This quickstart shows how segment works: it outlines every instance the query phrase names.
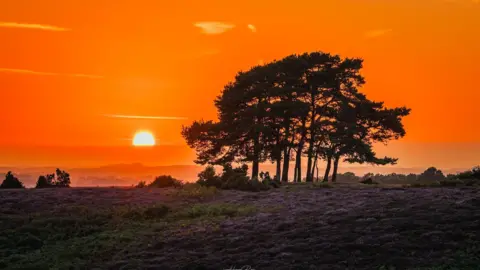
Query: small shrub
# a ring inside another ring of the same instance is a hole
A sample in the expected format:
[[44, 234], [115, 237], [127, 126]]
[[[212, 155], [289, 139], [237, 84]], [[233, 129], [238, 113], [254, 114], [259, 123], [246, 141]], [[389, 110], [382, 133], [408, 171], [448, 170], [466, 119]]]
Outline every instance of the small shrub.
[[440, 182], [436, 182], [424, 183], [416, 182], [418, 183], [414, 183], [407, 185], [403, 185], [403, 187], [408, 188], [420, 188], [437, 187], [441, 187], [441, 186]]
[[281, 186], [281, 182], [275, 178], [272, 179], [270, 176], [269, 172], [261, 172], [260, 175], [260, 179], [261, 177], [262, 183], [266, 186], [268, 186], [274, 188], [278, 188]]
[[360, 183], [368, 185], [377, 185], [378, 183], [379, 182], [375, 182], [372, 178], [366, 178], [362, 180], [361, 179]]
[[231, 164], [223, 164], [223, 172], [221, 176], [216, 175], [213, 167], [209, 166], [203, 171], [199, 175], [199, 179], [197, 182], [197, 184], [204, 186], [230, 190], [252, 191], [254, 192], [267, 190], [271, 187], [279, 187], [280, 185], [279, 181], [275, 181], [271, 179], [269, 175], [262, 172], [261, 177], [265, 179], [263, 181], [259, 181], [255, 179], [251, 180], [250, 179], [247, 174], [248, 170], [248, 165], [243, 165], [239, 167], [233, 168]]
[[203, 171], [198, 174], [199, 179], [198, 179], [197, 183], [203, 186], [210, 186], [218, 188], [221, 188], [222, 184], [221, 176], [217, 176], [215, 170], [213, 166], [207, 166]]
[[1, 189], [14, 189], [25, 188], [22, 182], [9, 171], [6, 175], [4, 180], [0, 186]]
[[327, 182], [314, 182], [312, 186], [315, 188], [332, 188], [334, 187]]
[[186, 198], [197, 198], [199, 199], [211, 197], [215, 196], [219, 192], [217, 188], [213, 186], [204, 186], [197, 183], [188, 183], [190, 184], [185, 184], [182, 188], [175, 193], [175, 196]]
[[447, 179], [439, 181], [439, 184], [442, 186], [452, 187], [461, 186], [465, 186], [465, 182], [459, 179]]
[[163, 217], [168, 214], [169, 210], [170, 211], [169, 207], [168, 207], [164, 205], [159, 205], [155, 206], [149, 207], [145, 209], [143, 215], [144, 213], [145, 218], [150, 219], [162, 218]]
[[280, 181], [275, 179], [272, 179], [268, 180], [266, 179], [261, 182], [266, 186], [269, 186], [273, 188], [279, 188], [281, 187], [281, 183]]
[[161, 188], [176, 187], [180, 187], [182, 186], [182, 182], [181, 181], [174, 178], [171, 176], [164, 175], [156, 177], [154, 181], [148, 185], [148, 187], [155, 188]]
[[229, 217], [244, 216], [252, 213], [258, 210], [253, 206], [244, 205], [226, 204], [198, 204], [182, 210], [173, 215], [174, 217], [182, 219], [190, 219], [206, 217]]
[[137, 188], [143, 188], [147, 187], [146, 181], [141, 181], [134, 187]]
[[55, 176], [54, 174], [51, 174], [43, 176], [43, 175], [39, 177], [37, 181], [35, 189], [36, 188], [49, 188], [54, 186], [54, 185], [53, 181]]
[[222, 189], [227, 189], [245, 191], [249, 191], [256, 192], [269, 190], [270, 186], [259, 181], [260, 180], [254, 179], [250, 180], [247, 176], [236, 174], [238, 175], [233, 175], [222, 185]]

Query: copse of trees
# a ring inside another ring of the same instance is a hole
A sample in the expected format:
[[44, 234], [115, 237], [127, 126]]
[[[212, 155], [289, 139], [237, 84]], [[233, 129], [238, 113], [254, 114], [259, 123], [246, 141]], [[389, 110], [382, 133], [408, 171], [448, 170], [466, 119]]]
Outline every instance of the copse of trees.
[[58, 168], [54, 174], [50, 174], [39, 176], [35, 188], [66, 188], [70, 187], [71, 182], [69, 173], [66, 172], [59, 169]]
[[258, 179], [260, 171], [260, 163], [269, 161], [276, 164], [276, 180], [288, 181], [291, 160], [295, 160], [294, 181], [300, 182], [303, 174], [301, 165], [303, 157], [307, 159], [306, 181], [310, 182], [319, 178], [318, 160], [325, 160], [328, 165], [322, 179], [336, 181], [340, 162], [377, 164], [378, 165], [395, 164], [397, 159], [389, 157], [378, 157], [373, 150], [373, 143], [383, 143], [400, 138], [406, 134], [401, 120], [411, 112], [407, 107], [386, 108], [382, 102], [371, 101], [358, 90], [366, 83], [360, 72], [364, 60], [356, 58], [347, 58], [320, 52], [290, 56], [237, 74], [234, 81], [226, 85], [215, 101], [218, 114], [218, 121], [195, 121], [192, 125], [183, 127], [182, 134], [188, 145], [196, 150], [197, 157], [196, 164], [224, 165], [232, 163], [252, 163], [251, 179]]
[[168, 188], [173, 187], [177, 188], [182, 186], [183, 184], [184, 183], [180, 180], [176, 179], [169, 175], [160, 175], [162, 176], [157, 176], [152, 182], [148, 184], [144, 181], [141, 181], [134, 187], [139, 188]]
[[9, 171], [5, 176], [5, 178], [0, 186], [1, 189], [14, 189], [25, 188], [22, 182], [16, 177], [15, 177], [11, 171]]

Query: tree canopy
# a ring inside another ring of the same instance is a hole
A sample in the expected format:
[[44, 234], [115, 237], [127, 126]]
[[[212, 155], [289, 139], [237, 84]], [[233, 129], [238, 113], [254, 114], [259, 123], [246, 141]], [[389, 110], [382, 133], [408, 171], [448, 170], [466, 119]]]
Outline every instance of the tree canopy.
[[200, 164], [222, 165], [233, 162], [252, 163], [251, 178], [258, 178], [260, 164], [268, 161], [276, 163], [276, 180], [288, 181], [290, 161], [295, 160], [294, 181], [302, 181], [302, 157], [307, 159], [306, 181], [314, 181], [316, 171], [318, 180], [318, 160], [325, 160], [328, 165], [323, 179], [328, 180], [333, 163], [332, 181], [335, 181], [340, 161], [383, 165], [396, 163], [397, 159], [390, 157], [378, 157], [373, 148], [373, 143], [386, 143], [391, 140], [398, 139], [406, 134], [401, 120], [411, 112], [407, 107], [387, 108], [383, 103], [370, 100], [358, 90], [366, 83], [360, 72], [364, 60], [357, 58], [346, 58], [321, 52], [315, 52], [289, 56], [262, 66], [256, 66], [245, 72], [238, 72], [234, 81], [227, 84], [215, 101], [218, 114], [218, 121], [197, 121], [181, 130], [188, 145], [196, 150], [197, 156], [196, 162]]
[[43, 175], [39, 177], [36, 184], [36, 188], [51, 188], [55, 187], [66, 188], [70, 187], [71, 182], [69, 173], [66, 172], [59, 169], [56, 169], [55, 173], [51, 174]]

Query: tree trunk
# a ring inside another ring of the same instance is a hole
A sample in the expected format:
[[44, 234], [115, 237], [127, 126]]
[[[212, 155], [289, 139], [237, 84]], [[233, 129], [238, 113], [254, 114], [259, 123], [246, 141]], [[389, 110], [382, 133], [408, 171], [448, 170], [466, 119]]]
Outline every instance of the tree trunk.
[[299, 155], [297, 152], [296, 167], [297, 172], [296, 175], [296, 182], [299, 182], [299, 184], [302, 180], [301, 163], [301, 159], [302, 159], [301, 155], [301, 151]]
[[318, 151], [317, 154], [315, 156], [312, 169], [311, 174], [312, 179], [316, 177], [312, 177], [315, 175], [315, 170], [317, 170], [316, 182], [318, 182]]
[[259, 173], [259, 168], [260, 150], [260, 146], [259, 139], [257, 136], [254, 141], [254, 149], [252, 169], [252, 179], [258, 179]]
[[340, 157], [339, 156], [335, 156], [334, 165], [334, 167], [332, 177], [332, 182], [336, 182], [337, 175], [338, 169], [338, 165]]
[[[312, 182], [313, 180], [313, 170], [312, 166], [313, 154], [314, 142], [313, 138], [314, 134], [312, 134], [310, 139], [308, 151], [308, 155], [307, 172], [307, 176], [306, 181], [308, 182]], [[310, 131], [313, 132], [313, 131], [314, 130]]]
[[290, 157], [290, 150], [287, 146], [284, 150], [283, 170], [282, 175], [282, 182], [288, 182], [289, 165]]
[[308, 158], [307, 167], [307, 172], [306, 181], [308, 182], [312, 182], [313, 180], [313, 170], [312, 166], [313, 152], [315, 141], [315, 137], [316, 117], [317, 115], [316, 110], [316, 106], [315, 102], [316, 98], [315, 90], [313, 90], [310, 86], [311, 96], [311, 114], [312, 112], [310, 127], [309, 126], [310, 135], [309, 146], [307, 154]]
[[328, 177], [329, 179], [330, 169], [331, 171], [332, 156], [330, 155], [328, 155], [327, 160], [327, 165], [325, 173], [323, 180], [323, 182], [327, 182], [329, 181]]
[[297, 160], [299, 159], [295, 159], [294, 175], [293, 182], [297, 182], [298, 167], [298, 163]]
[[276, 164], [276, 180], [279, 181], [281, 180], [281, 155], [280, 153], [277, 157]]
[[258, 159], [257, 159], [253, 161], [252, 168], [252, 179], [258, 179], [259, 173], [259, 164]]

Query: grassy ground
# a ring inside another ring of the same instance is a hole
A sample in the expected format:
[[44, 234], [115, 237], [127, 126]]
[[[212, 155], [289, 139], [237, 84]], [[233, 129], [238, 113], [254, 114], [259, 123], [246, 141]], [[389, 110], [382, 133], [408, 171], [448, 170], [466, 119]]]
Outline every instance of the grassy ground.
[[41, 190], [0, 190], [0, 268], [5, 269], [224, 269], [249, 265], [254, 269], [480, 269], [480, 190], [473, 188], [431, 188], [331, 187], [320, 185], [292, 185], [261, 193], [252, 193], [195, 188], [170, 189], [82, 188]]

